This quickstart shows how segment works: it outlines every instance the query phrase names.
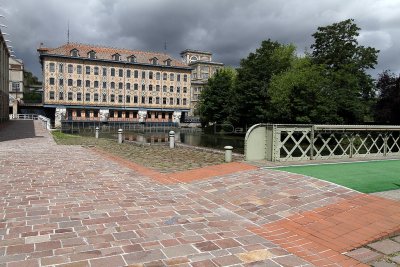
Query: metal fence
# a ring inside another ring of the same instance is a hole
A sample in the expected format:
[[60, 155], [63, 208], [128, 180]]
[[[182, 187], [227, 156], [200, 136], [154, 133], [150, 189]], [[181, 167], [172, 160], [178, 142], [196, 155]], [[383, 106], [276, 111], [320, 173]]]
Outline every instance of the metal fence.
[[291, 125], [269, 124], [257, 124], [250, 128], [247, 132], [245, 139], [245, 154], [246, 160], [260, 160], [265, 159], [271, 161], [290, 161], [326, 159], [365, 158], [396, 156], [400, 156], [400, 126], [362, 125]]

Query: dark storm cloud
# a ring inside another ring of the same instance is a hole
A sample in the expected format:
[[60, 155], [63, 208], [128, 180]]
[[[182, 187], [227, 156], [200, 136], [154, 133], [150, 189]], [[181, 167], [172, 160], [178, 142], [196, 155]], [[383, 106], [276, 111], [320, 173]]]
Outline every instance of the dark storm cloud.
[[179, 58], [179, 52], [187, 48], [204, 50], [214, 52], [214, 61], [220, 61], [228, 65], [238, 66], [240, 60], [258, 47], [261, 41], [269, 38], [282, 43], [292, 43], [296, 45], [300, 55], [314, 42], [311, 34], [315, 32], [318, 26], [323, 26], [352, 17], [362, 29], [359, 40], [361, 44], [375, 47], [381, 50], [375, 74], [385, 69], [400, 72], [400, 53], [399, 49], [400, 31], [398, 27], [400, 23], [400, 5], [398, 1], [352, 0], [343, 1], [335, 0], [318, 1], [314, 0], [299, 1], [293, 0], [284, 1], [278, 0], [209, 0], [205, 1], [191, 0], [148, 0], [144, 1], [120, 0], [116, 1], [106, 0], [90, 0], [86, 1], [76, 0], [65, 1], [57, 0], [5, 0], [0, 6], [0, 13], [7, 17], [0, 22], [8, 25], [6, 31], [10, 33], [16, 55], [24, 60], [26, 68], [40, 76], [40, 67], [36, 50], [41, 41], [47, 46], [56, 47], [66, 42], [68, 20], [70, 27], [70, 41], [75, 42], [154, 51], [163, 51], [165, 41], [167, 45], [167, 52]]

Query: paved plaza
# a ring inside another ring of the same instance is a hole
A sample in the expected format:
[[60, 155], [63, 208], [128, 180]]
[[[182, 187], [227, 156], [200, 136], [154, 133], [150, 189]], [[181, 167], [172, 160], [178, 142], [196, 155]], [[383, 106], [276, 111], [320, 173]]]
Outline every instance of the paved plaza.
[[238, 163], [167, 175], [161, 174], [106, 154], [93, 148], [57, 145], [47, 131], [36, 121], [11, 121], [0, 129], [0, 267], [29, 266], [188, 266], [196, 267], [209, 266], [366, 266], [358, 257], [349, 257], [345, 253], [400, 231], [400, 202], [360, 193], [344, 187], [305, 176], [255, 167], [242, 163]]

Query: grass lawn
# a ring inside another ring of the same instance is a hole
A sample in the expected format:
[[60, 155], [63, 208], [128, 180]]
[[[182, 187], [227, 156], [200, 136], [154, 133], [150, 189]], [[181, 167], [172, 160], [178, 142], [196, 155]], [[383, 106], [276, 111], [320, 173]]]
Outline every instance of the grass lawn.
[[400, 189], [400, 160], [388, 160], [384, 161], [357, 162], [351, 163], [326, 164], [307, 166], [296, 166], [282, 167], [276, 168], [279, 170], [295, 173], [302, 174], [331, 182], [351, 188], [364, 193], [370, 193], [398, 189]]

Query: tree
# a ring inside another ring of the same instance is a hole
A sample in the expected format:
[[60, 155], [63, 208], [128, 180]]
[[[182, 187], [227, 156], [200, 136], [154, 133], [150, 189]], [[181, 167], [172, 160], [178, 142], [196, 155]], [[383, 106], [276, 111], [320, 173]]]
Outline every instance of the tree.
[[233, 95], [233, 89], [235, 85], [236, 79], [236, 70], [229, 68], [224, 68], [219, 70], [209, 79], [207, 84], [201, 93], [199, 102], [199, 106], [200, 118], [203, 125], [210, 123], [216, 123], [220, 124], [230, 122], [232, 113], [231, 111], [233, 104], [231, 100]]
[[272, 115], [271, 122], [278, 123], [338, 123], [339, 119], [336, 114], [336, 107], [334, 99], [332, 99], [332, 91], [329, 85], [329, 81], [323, 74], [325, 70], [319, 65], [313, 64], [308, 56], [303, 58], [297, 58], [292, 61], [292, 66], [285, 72], [273, 76], [271, 80], [269, 91], [271, 113]]
[[400, 75], [396, 76], [395, 74], [388, 71], [384, 71], [384, 72], [380, 74], [376, 85], [378, 92], [378, 97], [375, 109], [375, 119], [378, 123], [391, 124], [400, 124]]
[[326, 68], [326, 75], [330, 80], [335, 94], [335, 98], [338, 107], [337, 112], [345, 123], [356, 123], [364, 121], [370, 114], [370, 105], [374, 95], [373, 80], [366, 70], [373, 68], [377, 61], [377, 57], [379, 50], [371, 47], [365, 47], [358, 44], [357, 37], [359, 34], [360, 28], [355, 24], [353, 19], [349, 19], [324, 27], [318, 27], [318, 31], [312, 35], [316, 41], [310, 46], [313, 50], [311, 55], [315, 63], [322, 65]]
[[36, 85], [40, 85], [43, 83], [39, 81], [37, 77], [32, 74], [31, 72], [24, 70], [23, 75], [24, 82], [24, 86]]
[[295, 47], [292, 45], [284, 45], [270, 40], [266, 40], [261, 43], [261, 47], [257, 49], [254, 53], [250, 53], [248, 57], [241, 60], [238, 70], [238, 78], [237, 85], [235, 89], [234, 102], [235, 106], [233, 112], [237, 116], [233, 118], [235, 123], [243, 126], [263, 122], [268, 122], [271, 117], [269, 106], [269, 101], [268, 92], [270, 80], [273, 75], [286, 71], [290, 66], [292, 61], [295, 56]]

